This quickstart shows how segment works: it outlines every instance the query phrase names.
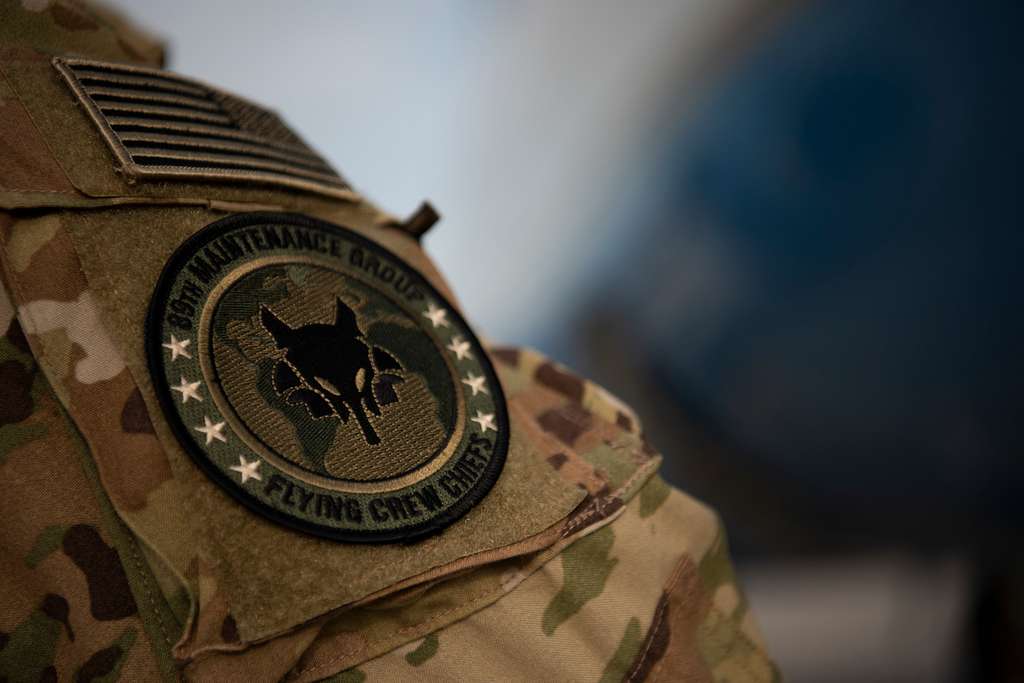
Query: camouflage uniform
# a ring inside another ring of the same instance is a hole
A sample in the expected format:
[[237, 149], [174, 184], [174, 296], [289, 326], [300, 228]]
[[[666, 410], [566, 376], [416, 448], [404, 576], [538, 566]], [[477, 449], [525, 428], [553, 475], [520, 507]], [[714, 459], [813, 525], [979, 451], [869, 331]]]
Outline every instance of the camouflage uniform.
[[[163, 52], [149, 38], [113, 17], [74, 2], [4, 1], [0, 13], [0, 399], [0, 681], [79, 680], [354, 681], [408, 678], [439, 680], [774, 680], [778, 678], [730, 567], [724, 535], [715, 514], [657, 477], [660, 457], [645, 440], [637, 417], [610, 394], [529, 350], [489, 347], [507, 404], [512, 433], [506, 464], [492, 491], [470, 513], [439, 533], [414, 544], [356, 545], [313, 537], [271, 523], [230, 499], [186, 457], [160, 408], [142, 346], [144, 314], [162, 265], [181, 242], [217, 219], [248, 211], [293, 212], [342, 224], [399, 255], [451, 301], [453, 297], [418, 242], [430, 211], [404, 222], [381, 212], [341, 182], [320, 176], [311, 184], [275, 170], [214, 177], [192, 169], [153, 178], [116, 156], [52, 58], [71, 55], [109, 62], [160, 65]], [[88, 64], [75, 77], [87, 84]]]

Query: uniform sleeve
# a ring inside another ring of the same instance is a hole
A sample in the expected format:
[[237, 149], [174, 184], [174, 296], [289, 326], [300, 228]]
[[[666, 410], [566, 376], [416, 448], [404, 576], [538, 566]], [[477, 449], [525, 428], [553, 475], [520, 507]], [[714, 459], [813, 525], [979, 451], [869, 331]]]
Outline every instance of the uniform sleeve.
[[[0, 566], [0, 680], [23, 681], [118, 680], [157, 680], [175, 675], [169, 658], [160, 659], [154, 640], [170, 640], [180, 628], [160, 596], [139, 549], [109, 507], [81, 441], [35, 361], [11, 303], [0, 284], [0, 406]], [[170, 646], [158, 642], [166, 653]]]

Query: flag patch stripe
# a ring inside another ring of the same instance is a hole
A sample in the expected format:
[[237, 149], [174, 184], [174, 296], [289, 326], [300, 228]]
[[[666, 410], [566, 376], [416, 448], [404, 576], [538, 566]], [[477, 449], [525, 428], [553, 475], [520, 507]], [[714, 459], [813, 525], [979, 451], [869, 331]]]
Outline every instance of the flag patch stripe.
[[276, 115], [249, 102], [187, 78], [155, 69], [77, 59], [55, 58], [55, 66], [85, 106], [129, 175], [145, 177], [190, 177], [279, 183], [334, 194], [349, 194], [347, 183], [318, 155], [303, 143]]
[[330, 175], [331, 169], [314, 157], [302, 156], [293, 153], [240, 141], [220, 140], [216, 138], [196, 135], [184, 135], [172, 133], [152, 133], [124, 132], [119, 134], [128, 147], [147, 145], [177, 151], [203, 151], [227, 154], [245, 154], [267, 160], [274, 160], [292, 163], [300, 167]]

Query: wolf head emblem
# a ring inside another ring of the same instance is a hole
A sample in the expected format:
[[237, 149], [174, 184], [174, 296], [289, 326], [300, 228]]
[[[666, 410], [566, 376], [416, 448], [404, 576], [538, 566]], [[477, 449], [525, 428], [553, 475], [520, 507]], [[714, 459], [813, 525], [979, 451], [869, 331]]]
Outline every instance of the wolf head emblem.
[[367, 415], [367, 411], [381, 417], [381, 407], [399, 400], [393, 386], [403, 381], [401, 364], [386, 350], [368, 343], [359, 327], [355, 312], [337, 297], [333, 324], [312, 323], [293, 328], [279, 318], [265, 305], [261, 306], [260, 321], [278, 348], [284, 350], [284, 357], [275, 366], [273, 380], [275, 391], [290, 404], [303, 404], [314, 419], [338, 418], [343, 422], [354, 416], [367, 443], [373, 445], [380, 444], [380, 439]]

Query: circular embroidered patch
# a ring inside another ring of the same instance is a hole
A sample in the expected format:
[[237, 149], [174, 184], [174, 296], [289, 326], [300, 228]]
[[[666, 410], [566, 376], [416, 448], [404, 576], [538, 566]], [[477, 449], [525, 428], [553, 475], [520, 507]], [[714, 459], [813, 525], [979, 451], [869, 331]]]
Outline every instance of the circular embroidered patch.
[[349, 230], [304, 216], [262, 213], [237, 215], [214, 223], [194, 235], [175, 252], [161, 275], [149, 311], [147, 350], [156, 392], [178, 440], [209, 476], [243, 504], [276, 521], [315, 534], [345, 541], [384, 542], [410, 540], [436, 532], [459, 518], [488, 493], [503, 468], [509, 437], [508, 417], [501, 388], [486, 354], [462, 317], [415, 269], [381, 246]]

